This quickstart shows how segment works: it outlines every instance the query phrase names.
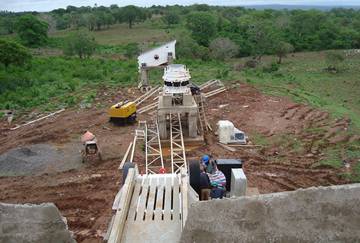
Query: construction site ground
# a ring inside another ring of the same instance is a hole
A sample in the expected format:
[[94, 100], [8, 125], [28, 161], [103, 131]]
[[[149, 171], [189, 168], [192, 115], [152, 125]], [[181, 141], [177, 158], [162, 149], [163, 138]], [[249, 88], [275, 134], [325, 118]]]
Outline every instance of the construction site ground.
[[[12, 131], [5, 121], [0, 122], [0, 154], [4, 154], [13, 149], [20, 149], [32, 156], [31, 145], [46, 144], [63, 151], [67, 154], [62, 160], [58, 158], [55, 164], [49, 157], [49, 166], [42, 167], [43, 171], [35, 170], [31, 173], [22, 173], [18, 175], [5, 176], [6, 172], [0, 170], [0, 201], [10, 203], [31, 203], [54, 202], [68, 222], [69, 228], [73, 231], [78, 242], [101, 242], [106, 231], [112, 214], [112, 203], [121, 183], [121, 173], [118, 169], [121, 159], [133, 137], [136, 124], [120, 127], [108, 123], [107, 107], [115, 101], [126, 99], [134, 99], [141, 94], [135, 89], [121, 89], [115, 93], [104, 91], [95, 101], [104, 108], [69, 109], [55, 116]], [[301, 104], [296, 104], [286, 98], [266, 96], [253, 87], [245, 84], [235, 82], [229, 85], [228, 91], [207, 99], [207, 118], [215, 132], [217, 120], [225, 119], [232, 121], [236, 127], [248, 134], [252, 145], [259, 146], [235, 147], [236, 151], [232, 152], [220, 146], [216, 135], [211, 131], [206, 137], [207, 144], [197, 148], [191, 147], [187, 153], [188, 158], [199, 158], [204, 154], [210, 154], [215, 158], [238, 158], [245, 161], [244, 168], [250, 187], [257, 187], [260, 193], [278, 192], [323, 185], [345, 184], [349, 182], [338, 175], [350, 168], [336, 168], [325, 166], [318, 166], [318, 161], [324, 158], [324, 147], [336, 143], [358, 140], [358, 137], [344, 136], [343, 131], [347, 129], [349, 121], [345, 119], [332, 119], [326, 112]], [[71, 154], [80, 160], [78, 150], [65, 150], [69, 147], [81, 148], [80, 137], [87, 129], [96, 135], [103, 157], [101, 162], [94, 161], [84, 164], [74, 161], [77, 165], [71, 168], [66, 160]], [[143, 146], [139, 145], [134, 159], [139, 165], [140, 171], [144, 171]], [[151, 114], [139, 114], [138, 120], [151, 119]], [[31, 120], [25, 116], [15, 122]], [[144, 105], [151, 103], [154, 99], [149, 99]]]

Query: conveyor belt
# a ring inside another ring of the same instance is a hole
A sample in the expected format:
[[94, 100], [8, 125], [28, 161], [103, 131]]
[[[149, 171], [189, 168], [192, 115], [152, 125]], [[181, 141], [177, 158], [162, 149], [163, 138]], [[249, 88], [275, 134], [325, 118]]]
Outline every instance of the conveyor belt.
[[149, 175], [137, 176], [136, 179], [135, 184], [125, 224], [121, 242], [157, 242], [176, 242], [179, 240], [181, 232], [182, 222], [181, 198], [180, 175], [172, 174], [161, 174], [163, 175], [147, 174]]

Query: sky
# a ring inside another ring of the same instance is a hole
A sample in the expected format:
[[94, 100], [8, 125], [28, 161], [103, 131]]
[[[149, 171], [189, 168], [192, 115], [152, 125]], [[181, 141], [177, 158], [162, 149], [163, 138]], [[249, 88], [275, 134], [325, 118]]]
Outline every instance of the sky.
[[112, 4], [117, 4], [118, 6], [133, 5], [141, 6], [162, 5], [172, 5], [176, 4], [183, 5], [189, 5], [197, 3], [205, 3], [211, 5], [222, 5], [231, 6], [235, 5], [240, 6], [252, 5], [271, 4], [300, 5], [322, 5], [329, 6], [355, 5], [360, 6], [360, 0], [0, 0], [0, 10], [4, 10], [16, 12], [25, 11], [50, 11], [57, 8], [64, 8], [69, 5], [78, 6], [94, 6], [95, 2], [98, 5], [109, 6]]

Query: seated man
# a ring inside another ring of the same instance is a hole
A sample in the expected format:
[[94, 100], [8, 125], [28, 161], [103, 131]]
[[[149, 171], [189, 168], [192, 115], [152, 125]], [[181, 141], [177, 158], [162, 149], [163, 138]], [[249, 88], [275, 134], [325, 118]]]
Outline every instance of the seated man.
[[200, 200], [209, 200], [211, 189], [210, 181], [208, 175], [205, 170], [207, 168], [201, 164], [200, 167]]
[[223, 197], [226, 190], [226, 178], [224, 174], [218, 169], [216, 163], [213, 161], [211, 161], [210, 164], [212, 168], [212, 169], [211, 173], [208, 173], [209, 178], [212, 189], [210, 194], [211, 198], [221, 198]]

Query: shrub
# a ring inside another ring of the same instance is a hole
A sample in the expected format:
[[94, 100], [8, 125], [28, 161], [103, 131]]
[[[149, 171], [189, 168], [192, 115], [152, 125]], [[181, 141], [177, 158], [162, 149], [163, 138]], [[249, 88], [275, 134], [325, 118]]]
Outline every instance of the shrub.
[[127, 44], [124, 48], [125, 52], [124, 54], [127, 58], [131, 58], [140, 54], [140, 49], [137, 43], [131, 43]]
[[69, 35], [65, 43], [64, 48], [63, 50], [65, 55], [70, 55], [68, 56], [77, 55], [82, 59], [85, 58], [89, 58], [95, 51], [97, 45], [94, 38], [86, 31], [82, 30]]
[[48, 38], [47, 36], [48, 24], [45, 22], [41, 20], [30, 14], [25, 15], [21, 16], [16, 24], [17, 33], [19, 37], [24, 45], [33, 47], [40, 46], [46, 43]]
[[192, 37], [196, 40], [198, 44], [205, 46], [209, 46], [210, 40], [216, 33], [216, 24], [215, 17], [212, 15], [206, 12], [193, 12], [195, 13], [190, 13], [187, 17], [187, 26], [190, 31], [191, 31]]
[[263, 72], [270, 73], [275, 72], [279, 70], [279, 64], [275, 62], [270, 63], [272, 64], [263, 67]]
[[238, 51], [238, 46], [228, 38], [215, 38], [210, 44], [210, 48], [209, 46], [211, 56], [214, 58], [221, 60], [223, 60], [228, 59], [237, 55]]
[[327, 66], [326, 70], [330, 72], [335, 72], [335, 73], [339, 72], [342, 68], [342, 65], [345, 60], [345, 56], [342, 53], [334, 51], [329, 51], [324, 55], [326, 55], [325, 57], [327, 65]]
[[28, 62], [31, 58], [32, 57], [29, 51], [23, 46], [17, 43], [12, 41], [0, 40], [0, 63], [2, 63], [7, 67], [11, 64], [17, 65], [21, 66]]

